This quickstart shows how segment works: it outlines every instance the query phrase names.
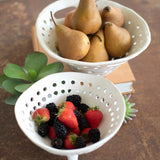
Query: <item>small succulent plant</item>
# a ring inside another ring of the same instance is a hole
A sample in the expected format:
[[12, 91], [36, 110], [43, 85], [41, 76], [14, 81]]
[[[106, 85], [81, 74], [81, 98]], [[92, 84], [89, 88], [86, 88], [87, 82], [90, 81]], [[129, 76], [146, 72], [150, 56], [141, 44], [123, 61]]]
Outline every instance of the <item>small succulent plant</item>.
[[26, 57], [24, 66], [22, 66], [22, 67], [12, 63], [8, 63], [3, 70], [4, 74], [0, 75], [0, 88], [3, 89], [13, 95], [4, 100], [6, 104], [13, 105], [15, 104], [18, 98], [23, 92], [37, 81], [46, 76], [53, 73], [62, 72], [64, 67], [62, 63], [56, 62], [52, 63], [47, 65], [47, 61], [48, 61], [47, 57], [44, 53], [38, 52], [32, 52]]
[[126, 106], [126, 111], [125, 116], [124, 123], [127, 123], [128, 120], [132, 120], [134, 116], [135, 118], [136, 114], [135, 113], [139, 111], [136, 109], [131, 107], [135, 106], [135, 103], [133, 103], [129, 102], [129, 100], [131, 96], [131, 94], [128, 95], [124, 95], [124, 98]]

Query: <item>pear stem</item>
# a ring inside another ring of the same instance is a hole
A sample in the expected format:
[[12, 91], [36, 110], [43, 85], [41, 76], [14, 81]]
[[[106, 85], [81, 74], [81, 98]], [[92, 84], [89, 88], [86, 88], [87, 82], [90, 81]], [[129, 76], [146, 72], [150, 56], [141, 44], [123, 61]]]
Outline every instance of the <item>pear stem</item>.
[[99, 38], [97, 39], [101, 40], [99, 41], [102, 42], [102, 40], [100, 36], [98, 35], [93, 35]]
[[54, 21], [55, 26], [57, 26], [57, 25], [53, 17], [52, 11], [50, 11], [51, 16], [53, 23]]

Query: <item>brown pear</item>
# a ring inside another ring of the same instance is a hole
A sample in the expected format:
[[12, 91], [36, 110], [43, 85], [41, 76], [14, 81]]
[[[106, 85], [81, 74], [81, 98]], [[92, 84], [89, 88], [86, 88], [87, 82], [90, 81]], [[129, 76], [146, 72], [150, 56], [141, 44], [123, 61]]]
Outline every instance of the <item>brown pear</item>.
[[92, 34], [97, 32], [101, 26], [102, 23], [101, 16], [95, 2], [95, 0], [80, 0], [79, 4], [72, 17], [71, 22], [71, 28], [84, 32], [86, 34]]
[[102, 23], [103, 25], [107, 22], [111, 22], [117, 25], [118, 26], [122, 27], [124, 23], [124, 16], [122, 12], [119, 8], [111, 6], [106, 6], [102, 11], [101, 15], [102, 19]]
[[105, 33], [105, 43], [106, 49], [108, 53], [111, 57], [119, 58], [125, 55], [129, 50], [131, 46], [131, 38], [130, 34], [125, 28], [121, 27], [118, 26], [113, 23], [109, 22], [108, 21], [105, 25], [104, 31]]
[[104, 35], [103, 30], [99, 30], [96, 34], [94, 34], [90, 41], [90, 48], [87, 54], [82, 60], [82, 61], [91, 62], [97, 62], [108, 61], [109, 57], [105, 47], [104, 39]]
[[76, 60], [80, 60], [81, 59], [87, 54], [90, 47], [90, 43], [89, 39], [86, 34], [83, 33], [83, 32], [71, 29], [63, 25], [59, 24], [59, 25], [55, 23], [54, 19], [51, 12], [51, 16], [53, 21], [55, 25], [55, 30], [57, 38], [59, 52], [60, 56], [64, 57], [65, 58]]
[[68, 13], [67, 14], [65, 17], [64, 24], [66, 26], [70, 28], [71, 28], [71, 19], [73, 14], [75, 10], [73, 10]]

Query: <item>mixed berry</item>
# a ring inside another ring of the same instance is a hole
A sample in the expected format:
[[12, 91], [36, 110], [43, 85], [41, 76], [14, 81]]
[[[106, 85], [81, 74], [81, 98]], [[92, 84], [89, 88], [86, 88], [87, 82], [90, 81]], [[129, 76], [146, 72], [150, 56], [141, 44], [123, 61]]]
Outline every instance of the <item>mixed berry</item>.
[[81, 103], [81, 97], [78, 95], [70, 95], [66, 97], [66, 101], [56, 106], [55, 103], [51, 103], [47, 104], [45, 108], [40, 108], [36, 110], [33, 114], [33, 119], [38, 127], [37, 131], [40, 136], [44, 137], [48, 137], [51, 139], [51, 143], [52, 147], [59, 149], [72, 149], [85, 147], [87, 143], [91, 142], [94, 143], [98, 142], [100, 139], [100, 131], [98, 127], [101, 122], [103, 118], [103, 115], [101, 111], [96, 107], [92, 108], [87, 105], [88, 104]]

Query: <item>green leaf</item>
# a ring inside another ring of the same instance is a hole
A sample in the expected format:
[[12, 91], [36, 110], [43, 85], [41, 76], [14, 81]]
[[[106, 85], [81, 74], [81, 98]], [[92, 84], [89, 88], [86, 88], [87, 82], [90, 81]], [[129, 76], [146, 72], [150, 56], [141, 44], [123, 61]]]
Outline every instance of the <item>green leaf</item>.
[[11, 105], [15, 105], [16, 102], [20, 95], [16, 95], [9, 97], [5, 99], [5, 103]]
[[17, 86], [17, 85], [22, 83], [22, 81], [21, 80], [13, 79], [9, 79], [5, 80], [2, 84], [3, 88], [8, 92], [12, 94], [17, 94], [19, 93], [15, 90], [15, 86]]
[[8, 77], [4, 75], [0, 75], [0, 88], [3, 88], [2, 84], [7, 78], [8, 80]]
[[39, 74], [37, 78], [38, 80], [48, 75], [59, 72], [62, 72], [64, 67], [62, 63], [58, 62], [53, 62], [55, 63], [52, 63], [48, 65], [43, 68], [42, 69]]
[[24, 84], [20, 84], [16, 86], [15, 87], [16, 91], [20, 92], [21, 93], [22, 93], [32, 85], [33, 83], [28, 84], [22, 83]]
[[6, 76], [10, 78], [19, 79], [28, 80], [28, 76], [26, 72], [25, 72], [23, 68], [17, 65], [12, 63], [8, 63], [4, 69], [3, 71]]
[[39, 73], [40, 70], [45, 66], [46, 66], [48, 60], [46, 55], [40, 52], [33, 52], [31, 53], [26, 57], [25, 62], [25, 67], [27, 70], [28, 71], [33, 70], [38, 73]]
[[28, 72], [28, 77], [29, 75], [30, 82], [35, 82], [37, 77], [37, 72], [35, 70], [29, 69]]

